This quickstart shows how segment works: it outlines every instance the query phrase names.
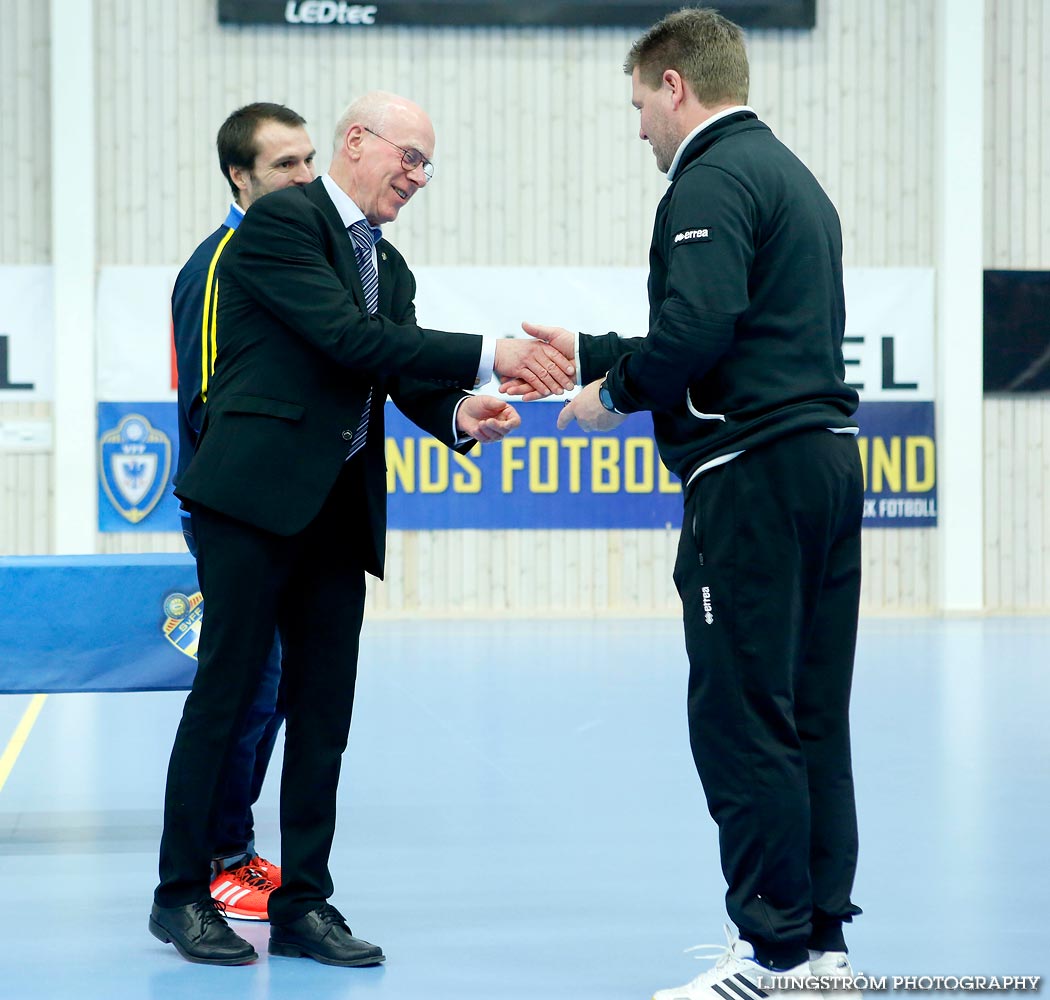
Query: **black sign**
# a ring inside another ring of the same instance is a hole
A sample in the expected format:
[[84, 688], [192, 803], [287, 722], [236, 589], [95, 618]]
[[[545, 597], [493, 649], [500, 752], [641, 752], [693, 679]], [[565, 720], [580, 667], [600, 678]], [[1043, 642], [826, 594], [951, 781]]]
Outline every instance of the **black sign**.
[[[658, 0], [373, 0], [218, 0], [219, 23], [228, 25], [281, 24], [298, 27], [362, 28], [387, 25], [448, 26], [630, 26], [645, 27], [684, 5], [682, 1], [669, 3]], [[814, 28], [816, 0], [712, 0], [712, 4], [727, 18], [747, 28]]]
[[989, 393], [1041, 393], [1050, 390], [1050, 271], [1007, 271], [989, 270], [984, 272], [984, 392]]

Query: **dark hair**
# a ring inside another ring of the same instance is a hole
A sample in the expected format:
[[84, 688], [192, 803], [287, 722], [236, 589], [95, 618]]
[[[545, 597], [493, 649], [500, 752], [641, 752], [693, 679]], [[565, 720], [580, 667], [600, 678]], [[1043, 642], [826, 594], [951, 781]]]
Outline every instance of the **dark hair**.
[[742, 30], [711, 8], [684, 8], [668, 15], [654, 25], [632, 45], [624, 65], [624, 72], [630, 76], [637, 67], [640, 80], [651, 89], [659, 88], [664, 70], [673, 69], [682, 75], [702, 105], [713, 106], [728, 100], [738, 105], [748, 103], [749, 71]]
[[236, 167], [249, 171], [253, 169], [259, 151], [256, 139], [256, 133], [261, 125], [272, 120], [292, 128], [306, 125], [305, 118], [280, 103], [257, 102], [241, 107], [230, 114], [219, 129], [216, 142], [221, 170], [235, 198], [239, 192], [230, 175], [230, 167]]

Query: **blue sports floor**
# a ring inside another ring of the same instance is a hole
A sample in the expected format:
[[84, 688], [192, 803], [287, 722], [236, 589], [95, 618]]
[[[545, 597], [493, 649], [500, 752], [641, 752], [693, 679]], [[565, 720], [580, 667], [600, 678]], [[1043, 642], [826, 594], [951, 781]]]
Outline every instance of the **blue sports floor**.
[[[0, 908], [0, 997], [10, 1000], [264, 1000], [646, 1000], [655, 989], [685, 982], [706, 967], [682, 952], [693, 944], [722, 941], [723, 905], [715, 838], [689, 754], [684, 714], [685, 656], [677, 622], [425, 622], [365, 622], [359, 693], [341, 787], [341, 811], [332, 863], [338, 905], [357, 934], [382, 945], [389, 961], [382, 968], [350, 970], [265, 955], [267, 926], [235, 922], [263, 955], [253, 967], [219, 968], [190, 965], [147, 933], [167, 757], [184, 696], [178, 693], [48, 695], [19, 753], [15, 733], [33, 702], [29, 695], [0, 698]], [[1050, 620], [1022, 619], [866, 621], [862, 624], [853, 713], [862, 852], [854, 900], [865, 909], [848, 934], [855, 967], [873, 975], [1046, 975], [1050, 968]], [[276, 766], [257, 810], [259, 849], [278, 860]]]

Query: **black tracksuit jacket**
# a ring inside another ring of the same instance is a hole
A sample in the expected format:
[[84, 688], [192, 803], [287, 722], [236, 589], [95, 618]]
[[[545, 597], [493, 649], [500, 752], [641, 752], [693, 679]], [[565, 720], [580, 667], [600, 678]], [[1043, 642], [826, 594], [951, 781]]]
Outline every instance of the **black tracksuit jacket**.
[[682, 479], [714, 457], [758, 446], [807, 428], [850, 428], [859, 397], [845, 382], [842, 343], [845, 321], [841, 260], [841, 229], [836, 210], [808, 168], [750, 111], [740, 111], [714, 123], [692, 139], [657, 210], [650, 253], [648, 337], [634, 338], [580, 336], [580, 359], [585, 382], [600, 377], [608, 369], [610, 396], [619, 411], [652, 410], [657, 443], [665, 464]]

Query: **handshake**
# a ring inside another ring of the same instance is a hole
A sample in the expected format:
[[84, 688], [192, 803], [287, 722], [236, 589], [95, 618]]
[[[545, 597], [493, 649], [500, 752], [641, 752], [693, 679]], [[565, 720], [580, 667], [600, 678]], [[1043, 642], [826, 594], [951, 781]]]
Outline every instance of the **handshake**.
[[[494, 370], [500, 379], [500, 391], [510, 396], [519, 396], [524, 403], [576, 388], [575, 335], [566, 329], [523, 322], [522, 327], [533, 339], [499, 339], [496, 344]], [[520, 425], [520, 417], [512, 406], [500, 399], [489, 396], [472, 396], [464, 400], [457, 414], [457, 428], [463, 434], [483, 443], [498, 441]], [[598, 395], [601, 378], [587, 385], [572, 401], [567, 403], [559, 415], [557, 426], [562, 431], [576, 420], [583, 431], [608, 430], [621, 424], [625, 415], [611, 412], [602, 405]]]

